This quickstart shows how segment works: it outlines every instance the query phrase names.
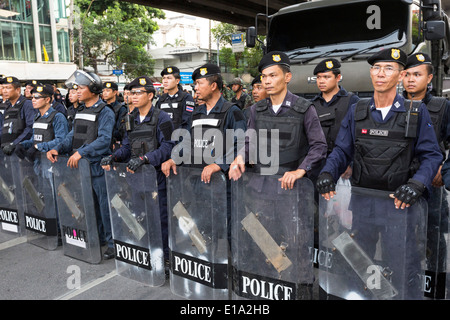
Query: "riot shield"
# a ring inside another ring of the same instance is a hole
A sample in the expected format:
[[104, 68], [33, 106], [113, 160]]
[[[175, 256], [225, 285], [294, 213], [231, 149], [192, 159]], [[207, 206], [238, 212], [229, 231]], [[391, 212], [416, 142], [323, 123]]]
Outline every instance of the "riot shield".
[[0, 149], [0, 230], [12, 233], [20, 236], [25, 233], [23, 214], [22, 195], [22, 191], [20, 187], [20, 182], [16, 173], [19, 171], [18, 159], [16, 155], [6, 156]]
[[172, 293], [188, 299], [215, 299], [219, 300], [228, 299], [228, 284], [227, 269], [228, 265], [227, 216], [227, 184], [224, 174], [219, 172], [213, 174], [210, 183], [207, 184], [201, 181], [202, 169], [187, 167], [177, 167], [177, 175], [171, 174], [168, 181], [169, 250], [170, 248], [170, 285]]
[[89, 161], [83, 158], [78, 161], [78, 168], [74, 169], [67, 166], [68, 157], [58, 156], [58, 161], [52, 165], [56, 196], [64, 254], [73, 258], [95, 264], [101, 262], [101, 248], [100, 244], [96, 218], [90, 167]]
[[19, 168], [20, 166], [19, 177], [21, 182], [20, 186], [23, 191], [23, 203], [26, 234], [28, 242], [48, 250], [55, 250], [58, 245], [58, 235], [57, 212], [56, 202], [53, 184], [53, 176], [51, 168], [51, 162], [47, 159], [45, 154], [41, 154], [33, 163], [27, 160], [19, 160]]
[[424, 298], [423, 286], [426, 246], [427, 202], [422, 198], [411, 207], [403, 209], [395, 209], [394, 200], [388, 196], [391, 192], [347, 186], [338, 183], [336, 189], [336, 196], [327, 202], [322, 196], [319, 201], [319, 249], [327, 254], [327, 263], [319, 265], [319, 281], [320, 289], [326, 293], [328, 299], [367, 300], [420, 300]]
[[264, 176], [250, 172], [245, 172], [239, 180], [232, 183], [232, 248], [233, 286], [232, 299], [275, 300], [307, 300], [312, 299], [312, 288], [314, 277], [313, 264], [308, 250], [313, 247], [314, 209], [314, 187], [311, 181], [305, 177], [296, 181], [292, 190], [285, 190], [281, 188], [280, 175]]
[[448, 231], [448, 214], [449, 208], [447, 200], [447, 192], [445, 187], [438, 187], [432, 186], [428, 201], [427, 243], [426, 258], [426, 265], [424, 279], [424, 296], [429, 299], [445, 299], [445, 294], [446, 265], [447, 253], [446, 234]]
[[114, 170], [106, 171], [106, 179], [109, 203], [111, 215], [112, 233], [114, 242], [116, 269], [118, 274], [150, 286], [161, 286], [165, 283], [164, 260], [158, 194], [156, 171], [152, 165], [143, 165], [133, 174], [126, 171], [127, 163], [116, 163]]

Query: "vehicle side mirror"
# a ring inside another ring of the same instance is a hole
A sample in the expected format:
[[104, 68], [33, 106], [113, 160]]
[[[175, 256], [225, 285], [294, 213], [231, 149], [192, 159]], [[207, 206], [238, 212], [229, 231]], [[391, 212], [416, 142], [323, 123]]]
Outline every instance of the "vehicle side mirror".
[[255, 47], [256, 43], [256, 36], [257, 38], [256, 28], [253, 26], [252, 26], [247, 29], [246, 38], [246, 46], [250, 48], [251, 48]]
[[446, 26], [444, 21], [427, 21], [424, 30], [425, 39], [428, 40], [440, 40], [446, 37], [446, 30], [445, 28]]

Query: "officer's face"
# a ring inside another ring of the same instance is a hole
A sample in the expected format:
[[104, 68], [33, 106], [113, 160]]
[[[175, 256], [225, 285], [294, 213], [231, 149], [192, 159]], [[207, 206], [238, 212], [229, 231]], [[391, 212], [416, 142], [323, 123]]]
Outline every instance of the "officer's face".
[[428, 69], [426, 65], [421, 65], [405, 70], [405, 76], [403, 80], [403, 85], [405, 89], [408, 93], [413, 94], [421, 93], [427, 90], [427, 86], [432, 80], [434, 74], [428, 74]]
[[147, 106], [150, 104], [151, 105], [153, 97], [153, 93], [148, 93], [144, 87], [136, 87], [132, 89], [131, 90], [131, 94], [132, 102], [134, 107], [139, 108]]
[[11, 84], [5, 84], [4, 87], [3, 94], [3, 98], [6, 99], [13, 100], [17, 99], [20, 95], [21, 89], [20, 91], [20, 87], [16, 88]]
[[124, 100], [128, 105], [132, 105], [132, 101], [131, 92], [128, 90], [124, 90], [123, 96], [124, 94]]
[[236, 93], [237, 92], [241, 89], [241, 86], [238, 84], [233, 84], [232, 87], [232, 91]]
[[78, 97], [77, 90], [75, 89], [71, 89], [70, 88], [68, 97], [70, 102], [73, 103], [78, 102]]
[[164, 75], [162, 79], [162, 83], [165, 90], [171, 90], [176, 88], [177, 87], [180, 80], [175, 78], [173, 75], [169, 74], [168, 75]]
[[274, 65], [266, 68], [262, 72], [262, 83], [268, 95], [276, 95], [280, 93], [287, 88], [287, 85], [290, 81], [292, 77], [292, 73], [288, 72], [284, 73], [282, 69], [278, 65]]
[[257, 83], [253, 85], [252, 91], [252, 95], [255, 102], [257, 102], [266, 98], [267, 97], [267, 93], [262, 84], [261, 83]]
[[45, 97], [40, 95], [40, 94], [35, 93], [32, 95], [32, 104], [34, 109], [39, 109], [43, 108], [49, 104], [50, 104], [51, 98], [52, 97]]
[[336, 89], [341, 78], [341, 75], [336, 75], [331, 71], [327, 71], [329, 72], [317, 73], [317, 85], [320, 91], [324, 93], [328, 93]]
[[85, 102], [90, 100], [94, 98], [96, 95], [91, 92], [88, 87], [89, 86], [79, 85], [78, 84], [77, 92], [78, 100], [82, 102]]
[[211, 85], [208, 80], [209, 79], [203, 78], [198, 78], [200, 79], [196, 79], [194, 89], [196, 93], [199, 100], [206, 101], [210, 100], [213, 94], [214, 89], [217, 88], [217, 83], [215, 82], [214, 81]]
[[104, 100], [110, 100], [114, 99], [115, 95], [116, 95], [116, 91], [113, 90], [109, 88], [104, 88], [102, 91], [102, 96]]
[[24, 90], [24, 96], [28, 98], [31, 98], [31, 91], [33, 88], [32, 86], [28, 85], [27, 85]]
[[[381, 67], [380, 71], [377, 71], [371, 68], [370, 74], [373, 86], [375, 91], [381, 93], [396, 89], [398, 83], [403, 80], [404, 74], [405, 72], [400, 69], [402, 67], [398, 63], [392, 62], [378, 62], [373, 65], [373, 67]], [[394, 71], [392, 72], [386, 71], [390, 69]]]

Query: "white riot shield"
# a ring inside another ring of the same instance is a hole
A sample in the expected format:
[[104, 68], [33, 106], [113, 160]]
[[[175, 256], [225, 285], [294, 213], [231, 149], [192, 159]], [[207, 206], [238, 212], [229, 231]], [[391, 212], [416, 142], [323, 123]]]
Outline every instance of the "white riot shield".
[[312, 289], [314, 277], [313, 264], [308, 250], [313, 247], [314, 187], [311, 181], [305, 177], [296, 181], [292, 190], [285, 190], [281, 188], [280, 176], [262, 176], [255, 173], [245, 172], [239, 180], [232, 183], [232, 234], [233, 299], [276, 300], [312, 300]]
[[53, 176], [51, 168], [51, 163], [46, 157], [45, 152], [33, 162], [26, 160], [19, 160], [20, 171], [18, 175], [21, 182], [20, 186], [23, 192], [23, 203], [26, 234], [28, 242], [48, 250], [55, 250], [58, 245], [58, 234], [57, 211], [55, 195], [53, 185]]
[[102, 259], [101, 252], [94, 201], [90, 167], [89, 161], [83, 158], [78, 161], [78, 168], [68, 168], [67, 163], [68, 157], [58, 156], [58, 161], [52, 165], [57, 203], [64, 254], [79, 260], [85, 261], [93, 264], [100, 263]]
[[227, 217], [227, 184], [224, 174], [219, 172], [213, 174], [210, 183], [207, 184], [201, 181], [202, 169], [187, 167], [177, 167], [177, 175], [171, 174], [168, 179], [168, 199], [169, 233], [170, 263], [170, 286], [173, 293], [179, 296], [189, 299], [219, 300], [228, 299], [228, 283], [227, 270], [228, 264]]
[[326, 253], [328, 263], [319, 266], [319, 278], [320, 290], [324, 291], [329, 299], [364, 300], [420, 300], [424, 298], [423, 286], [426, 246], [427, 202], [422, 198], [411, 207], [403, 209], [395, 209], [394, 200], [388, 196], [391, 192], [347, 186], [338, 183], [336, 190], [337, 194], [334, 198], [328, 201], [320, 196], [319, 213], [319, 249]]
[[15, 155], [7, 156], [0, 150], [0, 230], [12, 233], [20, 236], [25, 233], [23, 214], [22, 195], [19, 178], [17, 174], [19, 171], [19, 166], [18, 162], [19, 158]]
[[106, 179], [109, 205], [111, 214], [112, 234], [114, 242], [116, 269], [118, 274], [125, 277], [150, 286], [162, 286], [165, 281], [164, 260], [158, 194], [157, 178], [155, 168], [150, 165], [141, 166], [134, 174], [127, 172], [125, 163], [114, 163], [114, 170], [106, 171]]

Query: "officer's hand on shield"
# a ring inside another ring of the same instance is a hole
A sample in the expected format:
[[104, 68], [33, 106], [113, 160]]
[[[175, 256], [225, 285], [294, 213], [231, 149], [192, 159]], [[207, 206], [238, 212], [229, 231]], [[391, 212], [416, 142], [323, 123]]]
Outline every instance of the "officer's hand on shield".
[[23, 146], [23, 145], [19, 143], [16, 147], [14, 153], [15, 151], [15, 153], [19, 158], [23, 160], [24, 159], [26, 154], [26, 150]]
[[326, 200], [331, 200], [329, 199], [333, 198], [336, 193], [335, 189], [336, 187], [333, 176], [329, 173], [327, 172], [323, 172], [317, 177], [316, 187], [318, 191]]
[[174, 160], [172, 159], [170, 159], [161, 164], [161, 170], [166, 177], [169, 177], [171, 169], [175, 175], [177, 175], [176, 166], [176, 164]]
[[72, 156], [70, 156], [67, 162], [67, 166], [71, 168], [78, 168], [78, 163], [79, 161], [82, 157], [78, 152], [77, 150]]
[[396, 209], [404, 209], [405, 207], [409, 207], [415, 203], [422, 195], [426, 189], [425, 185], [418, 181], [413, 179], [409, 179], [407, 183], [398, 187], [394, 194], [389, 195], [394, 198], [395, 198], [394, 203]]
[[4, 154], [9, 156], [13, 153], [15, 149], [15, 146], [12, 142], [11, 144], [4, 146], [2, 150]]
[[245, 163], [241, 155], [238, 155], [234, 161], [230, 164], [229, 174], [229, 178], [231, 181], [231, 179], [235, 181], [239, 179], [245, 171]]
[[146, 163], [148, 163], [147, 159], [145, 156], [141, 156], [139, 157], [135, 157], [130, 160], [127, 165], [127, 171], [131, 173], [135, 173], [137, 169], [141, 166]]
[[104, 170], [109, 171], [110, 171], [112, 163], [113, 163], [113, 156], [111, 155], [108, 156], [101, 159], [101, 163], [100, 164]]
[[201, 175], [201, 181], [209, 184], [212, 174], [221, 170], [221, 169], [217, 164], [213, 163], [213, 164], [208, 165], [205, 167], [204, 168]]
[[307, 172], [303, 169], [296, 169], [298, 170], [285, 172], [285, 173], [282, 178], [281, 178], [277, 180], [281, 182], [281, 188], [286, 190], [289, 189], [293, 189], [295, 181], [303, 177], [306, 173]]
[[53, 149], [51, 150], [49, 150], [46, 155], [47, 155], [47, 159], [53, 163], [57, 162], [58, 151]]

